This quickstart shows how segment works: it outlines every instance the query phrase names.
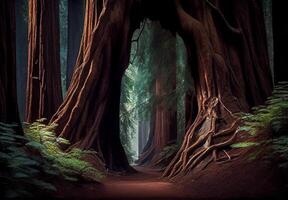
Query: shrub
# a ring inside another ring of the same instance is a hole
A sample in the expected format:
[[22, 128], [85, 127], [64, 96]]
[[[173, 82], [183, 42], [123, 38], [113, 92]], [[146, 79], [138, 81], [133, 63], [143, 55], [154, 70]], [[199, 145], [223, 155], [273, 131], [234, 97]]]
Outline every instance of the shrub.
[[279, 164], [280, 167], [284, 167], [288, 169], [288, 82], [280, 82], [275, 88], [271, 97], [268, 98], [265, 105], [259, 106], [252, 109], [254, 113], [242, 113], [241, 116], [245, 124], [240, 129], [247, 132], [253, 137], [258, 135], [262, 132], [272, 131], [272, 139], [256, 142], [244, 142], [230, 145], [235, 148], [248, 147], [258, 145], [262, 150], [264, 145], [269, 145], [272, 147], [272, 151], [268, 153], [268, 157], [277, 157], [281, 159], [281, 161]]
[[50, 125], [46, 125], [42, 123], [44, 119], [41, 119], [31, 124], [27, 124], [24, 130], [26, 136], [30, 141], [28, 145], [38, 149], [43, 157], [53, 163], [53, 166], [57, 168], [63, 176], [66, 179], [70, 181], [76, 181], [80, 178], [85, 180], [98, 181], [102, 179], [103, 175], [100, 171], [95, 168], [88, 162], [82, 159], [84, 156], [90, 154], [97, 154], [93, 151], [83, 150], [76, 148], [72, 148], [68, 151], [63, 151], [60, 146], [63, 145], [69, 145], [69, 141], [63, 138], [55, 136], [54, 130], [56, 126], [55, 124]]

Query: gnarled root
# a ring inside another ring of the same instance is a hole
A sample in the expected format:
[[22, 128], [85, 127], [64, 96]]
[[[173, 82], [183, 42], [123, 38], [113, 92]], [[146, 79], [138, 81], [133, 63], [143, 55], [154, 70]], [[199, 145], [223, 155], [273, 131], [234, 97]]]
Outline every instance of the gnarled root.
[[[173, 178], [177, 176], [184, 175], [196, 167], [202, 162], [207, 161], [201, 166], [207, 167], [211, 162], [222, 163], [229, 161], [238, 156], [236, 155], [230, 155], [226, 150], [227, 147], [233, 143], [236, 138], [239, 131], [238, 127], [240, 122], [239, 118], [235, 117], [223, 104], [222, 101], [217, 98], [213, 98], [206, 100], [203, 105], [194, 122], [191, 126], [186, 134], [182, 145], [180, 149], [177, 154], [172, 161], [168, 166], [164, 172], [163, 177]], [[223, 112], [228, 113], [225, 119], [225, 123], [221, 124], [216, 120], [220, 118], [219, 113], [220, 108], [223, 116]], [[217, 152], [222, 152], [225, 154], [221, 158], [217, 158]], [[209, 155], [211, 158], [206, 159]]]

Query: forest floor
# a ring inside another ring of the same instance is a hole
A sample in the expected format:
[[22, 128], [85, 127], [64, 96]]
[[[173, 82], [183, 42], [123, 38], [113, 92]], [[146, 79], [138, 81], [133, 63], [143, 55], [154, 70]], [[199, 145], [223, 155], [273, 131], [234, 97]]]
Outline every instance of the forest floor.
[[184, 188], [180, 185], [160, 179], [161, 173], [153, 170], [141, 167], [134, 167], [137, 171], [137, 172], [125, 175], [119, 175], [107, 176], [101, 184], [86, 184], [77, 186], [67, 187], [62, 188], [60, 191], [59, 197], [78, 199], [153, 199], [151, 200], [162, 199], [172, 200], [175, 199], [188, 199], [188, 193], [184, 191]]
[[178, 199], [261, 199], [287, 199], [288, 193], [284, 193], [282, 178], [278, 170], [266, 162], [256, 161], [246, 163], [240, 159], [229, 163], [220, 165], [214, 164], [204, 170], [173, 182], [169, 182], [160, 178], [161, 174], [153, 170], [141, 167], [134, 167], [138, 172], [126, 175], [119, 175], [107, 176], [101, 184], [82, 184], [71, 186], [62, 187], [57, 197], [63, 197], [69, 199], [150, 199], [154, 200], [159, 199], [165, 199], [169, 200]]

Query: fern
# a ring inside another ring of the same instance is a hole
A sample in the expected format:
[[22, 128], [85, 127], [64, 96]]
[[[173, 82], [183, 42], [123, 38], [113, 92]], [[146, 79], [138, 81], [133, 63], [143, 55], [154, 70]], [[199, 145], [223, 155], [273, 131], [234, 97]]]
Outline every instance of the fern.
[[[25, 134], [30, 141], [28, 145], [38, 149], [43, 157], [51, 162], [55, 168], [57, 168], [65, 179], [69, 181], [76, 181], [80, 178], [88, 180], [99, 181], [105, 176], [99, 171], [95, 168], [88, 162], [83, 160], [84, 156], [92, 152], [93, 151], [86, 151], [76, 148], [72, 148], [69, 152], [64, 152], [59, 146], [65, 145], [69, 145], [69, 141], [63, 138], [55, 136], [54, 130], [56, 126], [55, 124], [47, 125], [43, 124], [43, 119], [41, 119], [31, 124], [26, 124], [26, 127], [24, 129]], [[89, 176], [86, 175], [89, 174]]]
[[259, 106], [252, 109], [254, 113], [242, 113], [241, 116], [245, 124], [239, 129], [247, 132], [253, 137], [258, 135], [263, 130], [272, 130], [273, 136], [272, 140], [261, 141], [258, 143], [245, 142], [241, 144], [235, 144], [231, 146], [235, 148], [244, 147], [242, 148], [258, 145], [261, 149], [265, 145], [270, 145], [273, 151], [267, 157], [274, 157], [276, 156], [282, 158], [282, 163], [281, 161], [280, 167], [288, 168], [288, 105], [288, 82], [280, 82], [275, 88], [273, 92], [271, 97], [268, 98], [265, 105]]
[[37, 148], [28, 141], [26, 137], [19, 135], [14, 131], [15, 125], [0, 123], [0, 164], [1, 190], [4, 191], [4, 198], [19, 198], [40, 196], [44, 194], [48, 196], [57, 190], [50, 180], [59, 176], [58, 170], [51, 165], [52, 164], [38, 155], [32, 155], [28, 149], [38, 153], [39, 145]]

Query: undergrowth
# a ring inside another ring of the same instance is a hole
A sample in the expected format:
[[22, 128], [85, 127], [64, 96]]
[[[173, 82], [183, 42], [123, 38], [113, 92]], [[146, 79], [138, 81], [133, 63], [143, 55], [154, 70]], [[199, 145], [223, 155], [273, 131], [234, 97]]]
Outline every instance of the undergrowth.
[[54, 131], [56, 125], [53, 124], [48, 126], [42, 123], [43, 120], [38, 120], [31, 124], [27, 124], [24, 130], [26, 136], [30, 141], [28, 145], [38, 149], [42, 156], [46, 159], [53, 163], [53, 166], [57, 168], [65, 179], [71, 181], [76, 181], [82, 179], [92, 181], [98, 181], [103, 178], [103, 174], [95, 168], [88, 162], [83, 159], [85, 155], [92, 154], [97, 154], [93, 151], [83, 150], [77, 148], [73, 148], [68, 151], [63, 151], [60, 146], [69, 146], [69, 141], [65, 139], [60, 137], [56, 137]]
[[[273, 92], [271, 97], [269, 97], [265, 104], [266, 105], [259, 106], [252, 109], [254, 111], [251, 113], [242, 113], [241, 116], [243, 120], [244, 124], [240, 129], [250, 134], [250, 137], [256, 137], [263, 133], [272, 132], [272, 138], [264, 141], [254, 142], [243, 142], [231, 145], [235, 148], [244, 148], [254, 146], [259, 146], [260, 151], [257, 151], [257, 155], [261, 155], [261, 151], [265, 151], [264, 150], [263, 146], [270, 146], [273, 151], [269, 151], [267, 156], [270, 158], [279, 158], [279, 166], [288, 169], [288, 82], [280, 82], [275, 88]], [[254, 156], [255, 159], [258, 156]]]
[[29, 146], [29, 141], [26, 137], [18, 135], [14, 132], [15, 125], [0, 123], [0, 170], [1, 168], [0, 175], [1, 180], [0, 182], [1, 188], [0, 197], [8, 198], [31, 197], [36, 197], [43, 193], [47, 195], [51, 194], [56, 191], [56, 187], [52, 184], [52, 180], [56, 178], [55, 177], [59, 176], [59, 172], [51, 163], [44, 159], [39, 155], [30, 155], [28, 148], [31, 150], [38, 151], [33, 146]]
[[103, 178], [103, 174], [95, 168], [88, 162], [82, 159], [86, 154], [93, 154], [96, 152], [90, 151], [84, 151], [73, 147], [68, 153], [61, 150], [60, 145], [70, 145], [67, 140], [55, 136], [54, 131], [55, 125], [48, 126], [43, 124], [41, 119], [31, 124], [26, 124], [24, 128], [25, 136], [20, 135], [15, 132], [15, 125], [0, 123], [0, 186], [1, 188], [0, 197], [11, 198], [19, 198], [45, 196], [53, 195], [57, 190], [55, 186], [56, 181], [67, 181], [71, 182], [82, 181], [99, 181]]

